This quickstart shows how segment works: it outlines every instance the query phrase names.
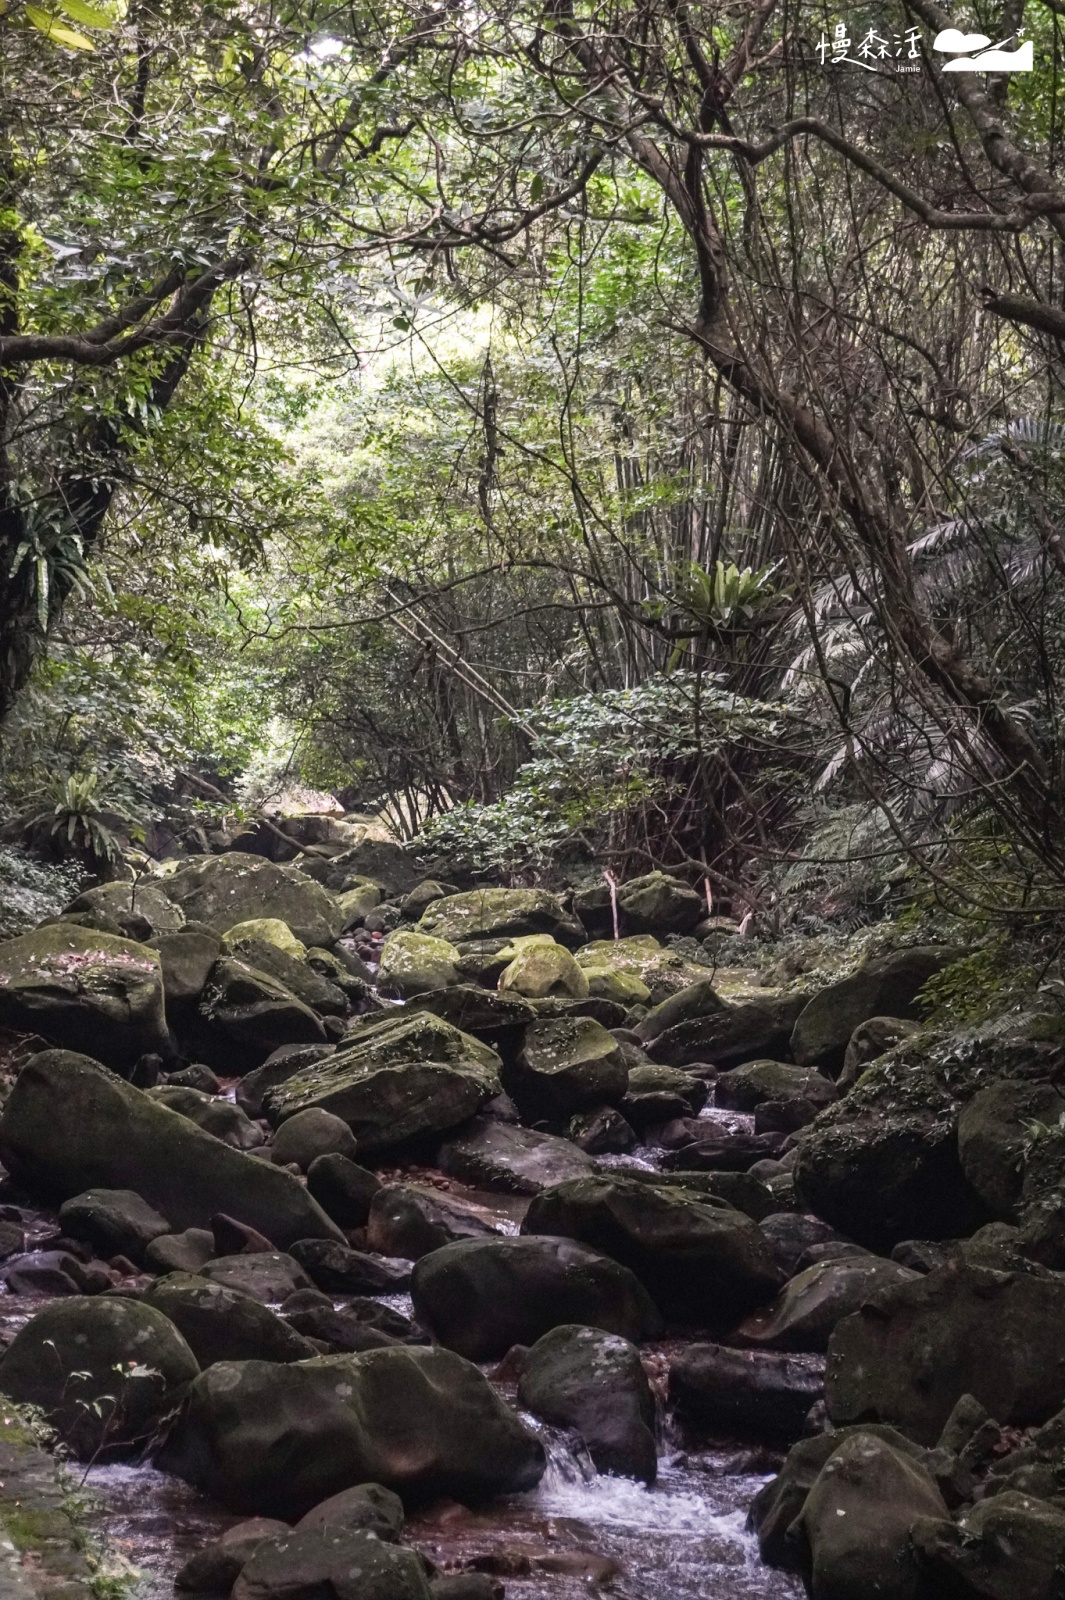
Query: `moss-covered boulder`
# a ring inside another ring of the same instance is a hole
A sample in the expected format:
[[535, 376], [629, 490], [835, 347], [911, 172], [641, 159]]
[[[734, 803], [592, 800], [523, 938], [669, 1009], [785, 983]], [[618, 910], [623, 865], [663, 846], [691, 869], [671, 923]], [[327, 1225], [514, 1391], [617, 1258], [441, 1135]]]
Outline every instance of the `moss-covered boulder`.
[[378, 1188], [371, 1201], [366, 1226], [367, 1249], [385, 1255], [414, 1261], [457, 1239], [499, 1236], [499, 1230], [483, 1210], [432, 1188], [415, 1184], [391, 1184]]
[[1044, 1084], [1057, 1071], [1057, 1043], [1040, 1039], [1034, 1019], [1021, 1020], [1007, 1032], [995, 1025], [941, 1038], [915, 1036], [867, 1067], [859, 1082], [838, 1102], [825, 1110], [804, 1134], [794, 1170], [797, 1193], [805, 1206], [863, 1245], [886, 1252], [905, 1239], [943, 1239], [969, 1235], [993, 1214], [967, 1178], [959, 1158], [958, 1131], [961, 1110], [980, 1090], [1004, 1078]]
[[[326, 1036], [321, 1018], [278, 980], [234, 957], [223, 957], [214, 965], [202, 995], [199, 1010], [203, 1023], [213, 1032], [252, 1053], [251, 1060], [283, 1045], [325, 1042]], [[247, 1065], [244, 1055], [238, 1057], [239, 1065]]]
[[192, 1385], [184, 1410], [155, 1463], [236, 1511], [295, 1519], [345, 1488], [370, 1481], [417, 1498], [452, 1496], [470, 1502], [534, 1488], [546, 1467], [543, 1447], [473, 1364], [447, 1350], [398, 1345], [353, 1356], [335, 1356], [287, 1365], [254, 1361], [214, 1364]]
[[651, 934], [625, 936], [617, 940], [601, 939], [586, 944], [576, 952], [575, 958], [585, 970], [605, 966], [638, 979], [649, 991], [647, 1003], [656, 1004], [706, 977], [706, 969], [686, 961], [673, 951], [665, 948]]
[[590, 996], [615, 1002], [629, 1009], [638, 1005], [646, 1005], [651, 999], [651, 990], [643, 980], [634, 974], [603, 963], [599, 965], [584, 965], [583, 970]]
[[171, 1232], [171, 1223], [133, 1191], [96, 1188], [65, 1200], [59, 1211], [59, 1223], [65, 1236], [87, 1242], [99, 1257], [106, 1259], [122, 1254], [137, 1264], [143, 1262], [147, 1248], [154, 1240]]
[[227, 1100], [193, 1088], [172, 1084], [164, 1084], [145, 1091], [148, 1098], [187, 1118], [205, 1131], [240, 1150], [248, 1150], [260, 1147], [265, 1141], [262, 1129], [237, 1106]]
[[636, 934], [689, 934], [706, 913], [705, 899], [679, 879], [662, 871], [655, 871], [621, 884], [617, 892], [618, 908], [625, 931]]
[[91, 1059], [71, 1052], [47, 1051], [32, 1058], [22, 1070], [0, 1116], [0, 1160], [33, 1191], [60, 1200], [97, 1188], [134, 1190], [178, 1230], [207, 1226], [218, 1211], [240, 1218], [280, 1246], [308, 1237], [340, 1238], [339, 1232], [293, 1176], [234, 1149], [111, 1074]]
[[19, 1332], [0, 1359], [0, 1388], [17, 1403], [39, 1407], [70, 1450], [82, 1460], [102, 1455], [126, 1454], [146, 1441], [160, 1419], [200, 1371], [196, 1358], [177, 1328], [159, 1310], [126, 1298], [74, 1296], [44, 1307]]
[[1059, 1136], [1060, 1120], [1065, 1114], [1065, 1097], [1056, 1085], [1007, 1078], [978, 1091], [961, 1110], [958, 1120], [958, 1153], [964, 1177], [996, 1217], [1013, 1220], [1038, 1182], [1049, 1148], [1057, 1147], [1058, 1158], [1057, 1185], [1065, 1173], [1065, 1155]]
[[[667, 1013], [660, 1005], [636, 1026], [653, 1060], [678, 1067], [702, 1061], [716, 1066], [723, 1071], [754, 1060], [777, 1057], [787, 1052], [795, 1018], [805, 1002], [802, 996], [785, 995], [735, 1003], [724, 1002], [715, 994], [711, 999], [711, 985], [701, 982], [693, 986], [706, 1003], [690, 1007], [690, 1014], [663, 1027]], [[681, 993], [672, 998], [679, 1004], [686, 997]]]
[[441, 1145], [438, 1155], [438, 1165], [445, 1174], [471, 1186], [492, 1192], [533, 1195], [565, 1179], [589, 1174], [593, 1169], [591, 1158], [568, 1139], [484, 1117], [477, 1117]]
[[686, 1190], [641, 1183], [619, 1175], [583, 1177], [558, 1184], [533, 1199], [523, 1223], [523, 1234], [570, 1237], [606, 1253], [629, 1268], [646, 1287], [664, 1314], [690, 1321], [725, 1322], [772, 1298], [783, 1283], [769, 1246], [756, 1223], [722, 1201]]
[[194, 1016], [209, 975], [221, 953], [221, 937], [207, 928], [185, 928], [153, 938], [151, 943], [158, 955], [162, 973], [165, 1009], [168, 1022], [171, 1026], [185, 1027]]
[[867, 961], [852, 974], [828, 986], [811, 999], [797, 1017], [791, 1039], [791, 1052], [796, 1062], [803, 1065], [817, 1065], [837, 1076], [843, 1065], [848, 1044], [857, 1026], [875, 1016], [889, 1016], [912, 1020], [919, 1016], [918, 995], [925, 983], [962, 954], [958, 949], [947, 946], [924, 946], [901, 950]]
[[368, 1155], [451, 1129], [472, 1117], [487, 1099], [499, 1093], [499, 1057], [487, 1046], [428, 1012], [360, 1019], [337, 1052], [266, 1092], [263, 1106], [275, 1127], [296, 1112], [313, 1106], [332, 1112], [352, 1128], [361, 1154]]
[[519, 1044], [525, 1029], [536, 1017], [536, 1011], [524, 997], [513, 992], [504, 994], [477, 984], [463, 982], [448, 988], [438, 989], [414, 997], [408, 1004], [408, 1010], [423, 1010], [431, 1013], [466, 1033], [473, 1035], [490, 1045], [503, 1057], [512, 1056]]
[[965, 1600], [1056, 1600], [1062, 1592], [1062, 1576], [1065, 1571], [1065, 1506], [1013, 1490], [994, 1495], [965, 1510], [954, 1520], [941, 1516], [921, 1519], [913, 1524], [910, 1539], [935, 1591]]
[[554, 1327], [568, 1323], [581, 1323], [639, 1342], [660, 1331], [661, 1323], [651, 1299], [628, 1267], [585, 1245], [563, 1237], [502, 1237], [462, 1240], [437, 1249], [417, 1262], [410, 1285], [417, 1317], [438, 1342], [472, 1360], [481, 1361], [504, 1355], [515, 1344], [530, 1344]]
[[731, 1333], [732, 1342], [747, 1348], [825, 1352], [836, 1325], [882, 1292], [915, 1280], [918, 1274], [897, 1263], [867, 1254], [825, 1260], [809, 1267], [790, 1280], [772, 1304], [750, 1315]]
[[239, 852], [231, 852], [201, 859], [182, 867], [167, 880], [167, 893], [182, 909], [188, 921], [202, 922], [222, 934], [246, 920], [276, 919], [286, 924], [297, 940], [306, 946], [331, 946], [340, 934], [344, 919], [335, 898], [320, 885], [294, 867], [281, 866], [257, 856]]
[[418, 925], [419, 932], [447, 940], [452, 943], [546, 933], [565, 946], [577, 946], [586, 937], [580, 922], [564, 908], [558, 897], [542, 889], [483, 888], [465, 893], [446, 896], [433, 902], [423, 914]]
[[278, 918], [264, 917], [237, 923], [223, 934], [223, 945], [227, 952], [239, 953], [238, 946], [250, 942], [267, 943], [297, 960], [303, 960], [307, 948], [293, 933], [287, 923]]
[[365, 881], [337, 895], [337, 902], [340, 909], [344, 932], [361, 924], [369, 913], [382, 903], [384, 896], [380, 886], [370, 881]]
[[516, 1059], [503, 1069], [503, 1084], [527, 1120], [536, 1121], [545, 1118], [560, 1121], [582, 1109], [621, 1101], [627, 1088], [628, 1072], [617, 1042], [611, 1033], [591, 1017], [543, 1018], [529, 1026]]
[[562, 1325], [542, 1336], [533, 1346], [519, 1384], [518, 1399], [527, 1410], [554, 1426], [574, 1429], [583, 1440], [597, 1470], [653, 1484], [657, 1471], [654, 1398], [637, 1348], [624, 1338], [582, 1325]]
[[365, 1600], [434, 1600], [423, 1558], [415, 1550], [383, 1541], [373, 1533], [340, 1524], [324, 1528], [301, 1528], [259, 1542], [243, 1566], [232, 1588], [232, 1600], [289, 1600], [292, 1596], [320, 1595]]
[[412, 931], [398, 930], [389, 935], [381, 948], [378, 974], [380, 987], [384, 993], [404, 999], [443, 988], [458, 982], [458, 951], [445, 939]]
[[770, 1060], [758, 1060], [731, 1069], [721, 1074], [715, 1082], [714, 1096], [716, 1105], [745, 1113], [752, 1113], [765, 1102], [801, 1099], [822, 1108], [837, 1100], [837, 1091], [832, 1081], [816, 1071]]
[[312, 1359], [317, 1353], [316, 1348], [274, 1311], [254, 1297], [222, 1283], [213, 1282], [197, 1274], [173, 1272], [152, 1283], [141, 1302], [161, 1313], [179, 1330], [202, 1369], [219, 1361], [256, 1360], [288, 1362]]
[[569, 951], [554, 942], [528, 944], [519, 949], [498, 980], [498, 987], [503, 992], [513, 991], [532, 1000], [554, 995], [565, 995], [579, 999], [586, 998], [590, 992], [588, 979]]
[[170, 899], [163, 884], [149, 879], [141, 879], [138, 883], [116, 882], [98, 885], [79, 894], [66, 908], [67, 913], [100, 912], [116, 921], [124, 935], [135, 939], [175, 931], [183, 927], [186, 919], [180, 908]]
[[109, 1066], [124, 1070], [145, 1053], [172, 1054], [164, 1011], [162, 972], [156, 952], [141, 943], [65, 923], [41, 927], [0, 944], [0, 1025], [39, 1034], [58, 1045], [87, 1049]]

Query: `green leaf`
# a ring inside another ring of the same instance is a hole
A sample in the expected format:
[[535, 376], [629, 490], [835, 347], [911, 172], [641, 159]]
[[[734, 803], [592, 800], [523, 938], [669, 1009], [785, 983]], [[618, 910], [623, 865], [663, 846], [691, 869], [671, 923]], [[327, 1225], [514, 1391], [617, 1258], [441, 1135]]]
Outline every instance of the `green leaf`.
[[54, 42], [71, 49], [94, 51], [96, 47], [89, 38], [73, 29], [68, 28], [54, 17], [34, 6], [26, 5], [25, 15], [32, 25]]
[[102, 30], [108, 30], [114, 27], [114, 20], [104, 11], [85, 3], [85, 0], [55, 0], [60, 9], [75, 22], [85, 27]]
[[530, 197], [531, 201], [534, 205], [538, 203], [542, 196], [544, 187], [544, 181], [541, 174], [536, 174], [532, 179], [530, 186]]

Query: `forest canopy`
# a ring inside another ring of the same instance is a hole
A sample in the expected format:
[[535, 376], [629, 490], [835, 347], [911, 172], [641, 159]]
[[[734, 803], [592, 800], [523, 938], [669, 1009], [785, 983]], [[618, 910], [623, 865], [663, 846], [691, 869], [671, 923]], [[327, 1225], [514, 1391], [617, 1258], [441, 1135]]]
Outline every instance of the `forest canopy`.
[[[691, 5], [682, 0], [507, 0], [490, 8], [443, 4], [13, 4], [0, 15], [0, 705], [5, 816], [17, 827], [54, 814], [105, 854], [107, 827], [137, 828], [180, 774], [236, 807], [256, 808], [289, 782], [387, 813], [401, 835], [535, 879], [556, 864], [681, 870], [737, 913], [778, 921], [788, 884], [816, 888], [823, 916], [877, 916], [903, 880], [960, 912], [1022, 920], [1060, 914], [1065, 875], [1063, 343], [1065, 302], [1059, 7], [1051, 0], [1009, 0], [948, 13], [931, 0], [833, 10], [793, 0]], [[947, 72], [933, 41], [949, 26], [1033, 41], [1032, 73]]]

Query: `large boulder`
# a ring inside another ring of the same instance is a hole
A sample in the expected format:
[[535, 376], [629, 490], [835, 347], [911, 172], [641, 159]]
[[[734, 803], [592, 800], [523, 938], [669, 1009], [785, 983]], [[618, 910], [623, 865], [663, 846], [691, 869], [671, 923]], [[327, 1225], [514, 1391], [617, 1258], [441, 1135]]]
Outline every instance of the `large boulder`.
[[271, 1142], [271, 1157], [280, 1165], [294, 1164], [305, 1173], [315, 1161], [322, 1156], [335, 1155], [350, 1159], [356, 1154], [356, 1140], [348, 1124], [328, 1111], [317, 1108], [309, 1108], [286, 1119], [276, 1131]]
[[307, 1189], [329, 1217], [343, 1230], [362, 1227], [366, 1224], [374, 1195], [382, 1187], [381, 1180], [375, 1174], [340, 1153], [317, 1156], [307, 1169]]
[[849, 1041], [858, 1025], [877, 1015], [913, 1020], [919, 1016], [918, 994], [926, 982], [958, 957], [961, 952], [950, 946], [924, 946], [898, 951], [866, 961], [856, 972], [828, 986], [810, 999], [797, 1018], [791, 1038], [792, 1056], [801, 1065], [819, 1065], [834, 1076], [841, 1070]]
[[170, 898], [162, 885], [149, 879], [142, 879], [136, 883], [118, 881], [97, 886], [82, 892], [65, 908], [67, 913], [100, 912], [116, 921], [124, 936], [137, 940], [172, 932], [184, 927], [186, 919], [183, 912]]
[[689, 934], [706, 914], [705, 899], [676, 877], [660, 871], [655, 871], [621, 884], [617, 891], [617, 902], [621, 920], [626, 931], [636, 934]]
[[199, 1275], [175, 1272], [156, 1280], [144, 1295], [142, 1302], [163, 1314], [178, 1329], [203, 1369], [219, 1361], [255, 1360], [288, 1362], [312, 1359], [317, 1352], [313, 1345], [266, 1305], [246, 1293]]
[[[264, 973], [313, 1011], [322, 1016], [346, 1016], [349, 1008], [346, 994], [338, 985], [314, 969], [303, 956], [297, 956], [274, 940], [246, 935], [233, 937], [240, 930], [232, 930], [225, 940], [227, 953], [255, 971]], [[244, 924], [246, 928], [276, 925], [268, 922]]]
[[679, 1415], [719, 1433], [743, 1435], [749, 1432], [777, 1440], [792, 1441], [802, 1433], [809, 1412], [823, 1395], [824, 1359], [816, 1355], [734, 1350], [711, 1342], [688, 1345], [674, 1358], [669, 1371], [669, 1394]]
[[750, 1061], [776, 1057], [786, 1051], [795, 1019], [804, 1002], [802, 996], [784, 995], [724, 1006], [679, 1022], [659, 1033], [647, 1043], [648, 1052], [655, 1061], [680, 1067], [697, 1062], [709, 1063], [724, 1071]]
[[657, 1471], [654, 1398], [637, 1348], [624, 1338], [585, 1326], [563, 1324], [542, 1336], [532, 1347], [518, 1386], [518, 1398], [523, 1407], [552, 1425], [573, 1429], [581, 1436], [598, 1471], [654, 1483]]
[[[297, 1290], [312, 1288], [312, 1281], [299, 1261], [287, 1252], [253, 1249], [227, 1255], [215, 1255], [199, 1268], [199, 1274], [209, 1282], [256, 1300], [263, 1305], [280, 1304]], [[320, 1241], [329, 1248], [345, 1251], [348, 1246], [332, 1241]]]
[[593, 1172], [592, 1159], [568, 1140], [486, 1117], [477, 1117], [440, 1146], [437, 1164], [445, 1174], [473, 1187], [500, 1193], [535, 1195], [554, 1184]]
[[794, 1171], [796, 1190], [803, 1204], [862, 1244], [886, 1253], [906, 1239], [941, 1239], [968, 1236], [993, 1214], [966, 1177], [959, 1159], [957, 1134], [960, 1111], [977, 1092], [1003, 1078], [1045, 1082], [1057, 1070], [1058, 1048], [1053, 1039], [1040, 1039], [1035, 1019], [1021, 1019], [1007, 1032], [995, 1025], [938, 1039], [916, 1036], [874, 1062], [841, 1100], [824, 1111], [803, 1135]]
[[332, 895], [296, 868], [281, 866], [254, 855], [230, 851], [222, 855], [204, 858], [182, 867], [167, 880], [167, 892], [189, 921], [200, 922], [223, 934], [240, 923], [253, 919], [276, 918], [286, 924], [304, 946], [331, 946], [340, 935], [343, 920], [340, 909]]
[[545, 1450], [473, 1365], [447, 1350], [395, 1345], [353, 1356], [339, 1356], [286, 1365], [254, 1361], [213, 1365], [194, 1382], [181, 1415], [155, 1463], [238, 1512], [298, 1518], [327, 1498], [355, 1484], [373, 1482], [414, 1497], [450, 1496], [471, 1502], [535, 1487], [545, 1468]]
[[151, 946], [157, 953], [161, 969], [167, 1021], [173, 1026], [185, 1026], [194, 1016], [209, 975], [221, 953], [222, 941], [218, 934], [206, 927], [185, 928], [161, 935], [150, 941]]
[[232, 1600], [293, 1600], [293, 1596], [329, 1596], [331, 1600], [433, 1600], [423, 1560], [415, 1550], [383, 1542], [375, 1533], [337, 1526], [325, 1528], [302, 1528], [257, 1543], [232, 1587]]
[[836, 1326], [830, 1342], [825, 1396], [829, 1417], [837, 1424], [878, 1421], [894, 1425], [921, 1443], [934, 1444], [959, 1397], [971, 1393], [1001, 1424], [1023, 1426], [1042, 1423], [1065, 1402], [1065, 1360], [1062, 1355], [1062, 1334], [1065, 1327], [1065, 1278], [1004, 1273], [962, 1263], [952, 1264], [887, 1291]]
[[480, 1209], [457, 1200], [433, 1188], [411, 1184], [389, 1184], [378, 1189], [372, 1199], [366, 1224], [366, 1242], [370, 1251], [414, 1261], [457, 1239], [498, 1236], [499, 1231]]
[[858, 1433], [842, 1442], [830, 1457], [809, 1492], [794, 1529], [808, 1550], [809, 1592], [820, 1600], [858, 1600], [858, 1596], [875, 1595], [878, 1600], [934, 1600], [935, 1591], [923, 1574], [911, 1542], [911, 1531], [920, 1518], [945, 1519], [948, 1508], [926, 1467], [875, 1435]]
[[453, 1242], [422, 1258], [415, 1267], [411, 1285], [416, 1315], [439, 1342], [475, 1361], [503, 1355], [515, 1343], [530, 1344], [554, 1327], [567, 1323], [582, 1323], [638, 1342], [658, 1332], [661, 1323], [649, 1296], [629, 1269], [581, 1244], [562, 1238], [499, 1238]]
[[141, 1264], [152, 1241], [171, 1232], [171, 1223], [133, 1191], [97, 1188], [65, 1200], [59, 1211], [60, 1226], [67, 1237], [82, 1240], [89, 1244], [97, 1255], [105, 1259], [121, 1254], [136, 1264]]
[[505, 1067], [502, 1083], [525, 1117], [534, 1122], [543, 1119], [560, 1123], [577, 1111], [621, 1100], [626, 1091], [629, 1074], [617, 1042], [611, 1033], [592, 1017], [569, 1017], [540, 1019], [528, 1028], [516, 1059]]
[[446, 896], [433, 902], [422, 915], [417, 930], [453, 943], [547, 933], [560, 944], [572, 947], [583, 943], [585, 936], [581, 923], [564, 908], [558, 897], [542, 889], [481, 888], [470, 892]]
[[995, 1494], [962, 1512], [956, 1521], [941, 1517], [921, 1519], [912, 1526], [912, 1543], [924, 1566], [934, 1593], [952, 1596], [952, 1600], [1058, 1600], [1065, 1589], [1065, 1506], [1015, 1491]]
[[250, 1117], [260, 1118], [264, 1115], [263, 1101], [266, 1091], [336, 1052], [336, 1045], [332, 1042], [282, 1046], [271, 1052], [260, 1066], [245, 1074], [239, 1081], [236, 1091], [236, 1102]]
[[268, 1118], [276, 1126], [297, 1112], [314, 1106], [330, 1112], [346, 1122], [355, 1135], [361, 1155], [369, 1155], [453, 1128], [471, 1118], [486, 1100], [499, 1093], [499, 1057], [489, 1047], [429, 1013], [400, 1014], [362, 1019], [352, 1028], [339, 1051], [267, 1091], [263, 1099]]
[[405, 999], [447, 987], [458, 982], [459, 976], [457, 968], [460, 953], [445, 939], [409, 930], [397, 930], [389, 935], [381, 948], [378, 975], [380, 988], [384, 994]]
[[22, 1071], [0, 1115], [0, 1160], [33, 1190], [59, 1200], [96, 1188], [132, 1190], [169, 1221], [175, 1230], [207, 1226], [218, 1211], [237, 1216], [280, 1246], [307, 1237], [342, 1237], [294, 1176], [233, 1148], [111, 1074], [90, 1058], [65, 1051], [45, 1051], [30, 1059]]
[[897, 1263], [870, 1255], [856, 1255], [823, 1261], [807, 1268], [788, 1283], [772, 1305], [747, 1317], [732, 1333], [733, 1342], [752, 1348], [827, 1352], [831, 1335], [839, 1321], [859, 1311], [869, 1299], [883, 1291], [917, 1279], [917, 1273]]
[[209, 1028], [233, 1043], [254, 1050], [253, 1059], [261, 1060], [264, 1053], [286, 1044], [325, 1043], [326, 1035], [322, 1019], [292, 992], [270, 975], [233, 957], [223, 957], [214, 965], [200, 1000], [200, 1015]]
[[560, 1183], [533, 1199], [523, 1224], [524, 1234], [569, 1237], [606, 1253], [629, 1268], [646, 1287], [664, 1314], [688, 1320], [727, 1321], [774, 1296], [782, 1281], [769, 1247], [756, 1222], [714, 1198], [681, 1189], [659, 1187], [613, 1175], [586, 1177]]
[[537, 999], [561, 995], [579, 999], [587, 998], [590, 992], [588, 978], [567, 949], [545, 937], [534, 936], [527, 941], [517, 941], [517, 953], [500, 975], [497, 986], [501, 992], [514, 992], [525, 997]]
[[48, 1304], [22, 1328], [0, 1358], [0, 1389], [17, 1404], [38, 1407], [66, 1445], [80, 1459], [126, 1453], [144, 1442], [200, 1370], [196, 1358], [177, 1328], [159, 1310], [123, 1297], [74, 1297]]
[[641, 934], [614, 940], [605, 939], [595, 940], [578, 950], [574, 959], [586, 970], [606, 966], [618, 972], [635, 977], [648, 989], [650, 1002], [654, 1005], [704, 979], [706, 969], [686, 961], [674, 951], [664, 948], [653, 935]]
[[422, 1010], [430, 1012], [464, 1032], [473, 1035], [492, 1046], [502, 1056], [507, 1057], [513, 1054], [526, 1027], [536, 1019], [536, 1012], [525, 998], [512, 992], [503, 994], [476, 984], [460, 983], [447, 988], [439, 989], [417, 996], [408, 1005], [406, 1010]]
[[262, 1129], [237, 1106], [227, 1100], [193, 1088], [172, 1084], [164, 1084], [146, 1091], [148, 1098], [189, 1119], [205, 1131], [238, 1149], [247, 1150], [257, 1148], [265, 1142]]
[[[1057, 1085], [1006, 1079], [978, 1091], [963, 1108], [958, 1119], [958, 1152], [963, 1175], [991, 1213], [1000, 1218], [1015, 1219], [1029, 1187], [1029, 1164], [1037, 1143], [1047, 1143], [1047, 1135], [1056, 1131], [1065, 1112], [1065, 1099]], [[1038, 1157], [1034, 1164], [1038, 1174]]]
[[722, 1073], [716, 1081], [714, 1091], [715, 1105], [749, 1114], [766, 1102], [802, 1099], [816, 1105], [819, 1110], [837, 1099], [837, 1091], [832, 1081], [816, 1071], [770, 1060], [757, 1060]]
[[58, 1045], [86, 1049], [117, 1070], [127, 1069], [144, 1053], [172, 1055], [164, 1012], [162, 972], [157, 954], [145, 945], [68, 923], [57, 922], [0, 943], [0, 1025], [20, 1031], [39, 1034]]

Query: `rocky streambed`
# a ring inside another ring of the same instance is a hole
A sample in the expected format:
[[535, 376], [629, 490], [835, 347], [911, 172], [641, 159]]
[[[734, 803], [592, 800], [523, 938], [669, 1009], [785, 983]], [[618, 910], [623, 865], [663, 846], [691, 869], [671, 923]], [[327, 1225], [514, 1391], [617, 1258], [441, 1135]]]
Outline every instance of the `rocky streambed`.
[[[662, 873], [621, 887], [619, 939], [600, 937], [610, 905], [533, 890], [458, 890], [430, 879], [368, 885], [353, 861], [321, 861], [318, 875], [225, 855], [180, 867], [170, 880], [89, 891], [62, 918], [0, 946], [0, 1020], [10, 1029], [0, 1137], [0, 1393], [45, 1421], [100, 1503], [95, 1522], [151, 1592], [384, 1600], [468, 1600], [613, 1592], [636, 1600], [787, 1596], [805, 1583], [816, 1599], [1058, 1596], [1065, 1563], [1065, 1227], [1057, 1033], [1034, 1015], [963, 1037], [920, 1032], [921, 986], [957, 952], [923, 945], [872, 957], [835, 983], [773, 988], [691, 958], [669, 935], [699, 936], [700, 897]], [[31, 1536], [0, 1494], [0, 1516], [31, 1589], [38, 1566]]]

